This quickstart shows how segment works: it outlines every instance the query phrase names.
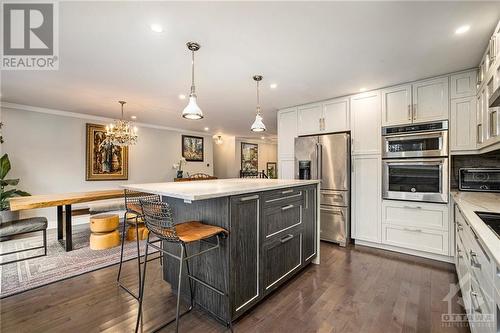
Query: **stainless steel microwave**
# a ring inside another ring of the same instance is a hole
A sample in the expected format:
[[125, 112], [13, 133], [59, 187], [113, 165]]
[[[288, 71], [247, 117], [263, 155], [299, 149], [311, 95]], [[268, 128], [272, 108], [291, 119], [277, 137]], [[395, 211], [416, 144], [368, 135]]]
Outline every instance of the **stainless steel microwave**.
[[387, 159], [383, 160], [383, 169], [382, 198], [389, 199], [443, 203], [448, 203], [448, 158], [424, 158], [420, 159]]
[[441, 122], [433, 123], [410, 125], [383, 128], [382, 136], [383, 158], [410, 158], [433, 157], [441, 157], [448, 156], [448, 124], [446, 120]]
[[459, 171], [459, 190], [464, 191], [471, 191], [494, 192], [500, 192], [500, 168], [460, 168]]

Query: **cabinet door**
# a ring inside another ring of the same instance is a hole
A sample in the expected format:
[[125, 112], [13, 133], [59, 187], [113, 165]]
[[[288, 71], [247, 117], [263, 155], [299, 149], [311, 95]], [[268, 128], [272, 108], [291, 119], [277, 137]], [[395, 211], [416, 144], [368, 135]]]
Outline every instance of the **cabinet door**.
[[455, 98], [468, 97], [476, 95], [477, 71], [475, 70], [467, 72], [457, 74], [450, 76], [450, 98], [454, 99]]
[[490, 96], [494, 93], [495, 89], [495, 77], [492, 77], [487, 84], [485, 91], [486, 95], [485, 97], [486, 101], [485, 104], [485, 108], [487, 108], [488, 138], [494, 140], [498, 136], [499, 132], [499, 126], [498, 117], [500, 108], [496, 107], [492, 108], [489, 108], [489, 100]]
[[232, 196], [230, 209], [231, 219], [230, 235], [231, 244], [231, 279], [232, 289], [232, 308], [233, 316], [243, 312], [253, 304], [260, 298], [259, 265], [259, 252], [260, 248], [259, 231], [259, 207], [260, 199], [259, 195]]
[[317, 190], [316, 186], [311, 186], [304, 190], [305, 195], [304, 199], [303, 220], [303, 261], [306, 262], [313, 259], [316, 254], [317, 235], [316, 222], [316, 198]]
[[380, 155], [365, 155], [363, 156], [354, 156], [352, 166], [352, 175], [353, 173], [352, 186], [353, 191], [352, 198], [352, 218], [353, 234], [355, 239], [379, 243], [381, 242], [381, 159]]
[[476, 96], [471, 97], [466, 97], [451, 100], [450, 127], [449, 131], [450, 135], [450, 151], [472, 150], [476, 148]]
[[322, 115], [323, 113], [321, 104], [312, 104], [298, 107], [298, 124], [297, 122], [298, 130], [298, 135], [318, 134], [322, 129], [321, 125], [322, 121]]
[[417, 82], [413, 84], [413, 122], [423, 122], [439, 120], [447, 120], [448, 118], [449, 101], [448, 88], [448, 77], [439, 78]]
[[359, 94], [351, 97], [351, 120], [352, 138], [353, 140], [351, 149], [353, 154], [378, 154], [381, 150], [381, 109], [380, 93], [378, 91], [374, 92]]
[[277, 128], [278, 126], [278, 157], [289, 158], [294, 158], [294, 141], [297, 134], [297, 108], [289, 108], [278, 111]]
[[293, 179], [295, 178], [294, 171], [294, 163], [295, 163], [294, 159], [280, 159], [278, 162], [278, 175], [277, 175], [279, 179]]
[[327, 133], [347, 131], [349, 130], [349, 99], [344, 98], [328, 101], [323, 103], [323, 116], [324, 126], [323, 131]]
[[386, 89], [381, 92], [382, 98], [382, 126], [412, 123], [412, 113], [411, 106], [412, 102], [411, 95], [411, 85], [403, 85]]
[[476, 142], [478, 145], [482, 144], [484, 140], [483, 134], [483, 97], [481, 93], [477, 93], [479, 94], [476, 97]]

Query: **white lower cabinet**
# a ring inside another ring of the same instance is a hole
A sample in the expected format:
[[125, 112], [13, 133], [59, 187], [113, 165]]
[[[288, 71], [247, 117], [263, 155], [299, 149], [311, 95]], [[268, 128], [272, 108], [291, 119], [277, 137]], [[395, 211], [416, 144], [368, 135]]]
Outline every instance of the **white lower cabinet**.
[[381, 155], [359, 155], [353, 156], [352, 167], [352, 237], [357, 240], [381, 243]]
[[389, 200], [383, 200], [382, 205], [382, 243], [388, 245], [400, 247], [418, 251], [422, 251], [442, 255], [449, 255], [449, 230], [448, 205], [444, 204], [419, 203]]

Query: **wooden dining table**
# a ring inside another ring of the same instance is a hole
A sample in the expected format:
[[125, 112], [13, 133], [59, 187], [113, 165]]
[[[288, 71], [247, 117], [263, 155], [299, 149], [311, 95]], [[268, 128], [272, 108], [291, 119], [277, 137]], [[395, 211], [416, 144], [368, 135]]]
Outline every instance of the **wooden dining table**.
[[9, 202], [11, 211], [17, 211], [42, 208], [57, 207], [57, 233], [58, 241], [62, 244], [66, 251], [73, 251], [72, 236], [72, 205], [76, 204], [102, 200], [120, 198], [124, 196], [124, 189], [113, 189], [111, 190], [105, 190], [56, 194], [36, 195], [24, 197], [11, 198]]

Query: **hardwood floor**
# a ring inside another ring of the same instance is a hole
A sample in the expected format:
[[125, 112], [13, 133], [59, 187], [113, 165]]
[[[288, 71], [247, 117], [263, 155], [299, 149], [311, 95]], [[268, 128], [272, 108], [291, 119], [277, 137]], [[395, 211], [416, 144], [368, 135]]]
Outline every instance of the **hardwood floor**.
[[[448, 303], [443, 300], [449, 291], [450, 284], [457, 283], [453, 265], [358, 246], [345, 249], [322, 242], [321, 250], [322, 260], [321, 265], [311, 265], [286, 285], [275, 292], [234, 324], [234, 332], [443, 332], [469, 332], [468, 327], [442, 326], [441, 315], [448, 312]], [[135, 300], [117, 287], [115, 282], [117, 270], [114, 266], [46, 286], [1, 300], [1, 332], [134, 332], [137, 304]], [[161, 277], [161, 268], [157, 260], [148, 264], [143, 330], [149, 331], [174, 315], [175, 301], [169, 286]], [[225, 332], [224, 327], [200, 310], [196, 309], [181, 319], [180, 328], [181, 332]], [[133, 287], [137, 282], [135, 261], [126, 263], [124, 281]], [[452, 302], [452, 313], [464, 313], [455, 298]], [[174, 324], [161, 331], [166, 332], [173, 331]]]

